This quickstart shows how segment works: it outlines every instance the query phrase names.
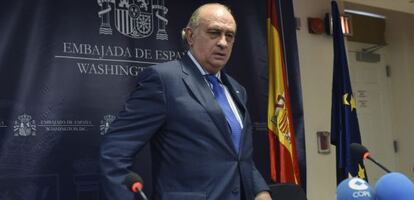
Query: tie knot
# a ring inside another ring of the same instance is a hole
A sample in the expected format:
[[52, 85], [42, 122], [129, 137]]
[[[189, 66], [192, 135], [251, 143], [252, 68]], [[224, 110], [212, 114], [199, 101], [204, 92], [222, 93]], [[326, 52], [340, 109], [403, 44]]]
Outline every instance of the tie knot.
[[219, 81], [216, 75], [212, 74], [210, 74], [206, 75], [207, 80], [211, 83], [211, 84], [216, 85], [220, 82]]

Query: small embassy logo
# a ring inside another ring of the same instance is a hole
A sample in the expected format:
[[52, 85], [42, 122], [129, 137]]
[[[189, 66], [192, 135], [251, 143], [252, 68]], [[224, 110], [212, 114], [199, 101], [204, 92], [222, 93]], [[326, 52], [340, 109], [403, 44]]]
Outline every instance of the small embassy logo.
[[35, 120], [32, 120], [32, 118], [30, 115], [24, 114], [19, 116], [18, 117], [16, 121], [14, 121], [14, 135], [17, 136], [27, 136], [36, 135], [36, 127]]
[[156, 17], [157, 23], [157, 28], [156, 39], [161, 40], [168, 40], [168, 35], [166, 31], [166, 26], [168, 22], [167, 18], [165, 17], [168, 11], [164, 4], [164, 0], [158, 0], [158, 5], [154, 5], [152, 0], [96, 0], [101, 9], [97, 14], [101, 18], [101, 22], [99, 30], [99, 34], [105, 34], [112, 35], [111, 14], [112, 9], [114, 18], [113, 21], [118, 32], [128, 37], [138, 39], [145, 38], [152, 35], [154, 27], [154, 16]]
[[100, 127], [100, 133], [101, 135], [105, 135], [107, 132], [110, 126], [110, 124], [117, 118], [113, 115], [105, 115], [103, 120], [101, 120]]
[[0, 128], [7, 128], [7, 126], [4, 121], [0, 121]]

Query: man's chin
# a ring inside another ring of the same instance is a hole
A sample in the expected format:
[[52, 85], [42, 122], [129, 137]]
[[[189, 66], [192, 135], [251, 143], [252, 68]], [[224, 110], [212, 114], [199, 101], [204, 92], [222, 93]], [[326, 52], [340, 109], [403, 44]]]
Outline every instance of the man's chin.
[[212, 64], [208, 67], [205, 68], [208, 72], [212, 74], [214, 73], [214, 74], [220, 71], [224, 66], [223, 64], [217, 65], [219, 64], [215, 63], [213, 64]]
[[222, 59], [216, 59], [212, 62], [212, 66], [213, 65], [218, 68], [221, 68], [225, 66], [228, 60], [229, 59], [224, 58]]
[[224, 67], [226, 63], [227, 62], [222, 62], [218, 63], [214, 63], [213, 65], [213, 68], [217, 69], [218, 71], [222, 69], [223, 67], [224, 69]]

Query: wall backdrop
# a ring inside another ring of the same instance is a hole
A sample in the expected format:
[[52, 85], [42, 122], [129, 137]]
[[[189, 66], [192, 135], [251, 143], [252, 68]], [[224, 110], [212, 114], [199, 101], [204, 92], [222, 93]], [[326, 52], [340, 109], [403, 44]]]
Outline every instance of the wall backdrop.
[[[98, 160], [98, 152], [100, 141], [135, 85], [135, 77], [147, 66], [179, 58], [186, 52], [180, 37], [180, 33], [194, 9], [207, 1], [139, 0], [99, 0], [95, 1], [67, 0], [56, 1], [50, 0], [26, 1], [19, 0], [5, 2], [0, 10], [0, 200], [103, 200], [100, 182]], [[254, 125], [255, 160], [260, 171], [269, 180], [266, 114], [267, 98], [266, 8], [266, 1], [229, 0], [220, 2], [230, 6], [238, 22], [237, 35], [232, 57], [225, 70], [245, 86], [249, 95], [248, 105]], [[278, 4], [283, 26], [283, 33], [292, 103], [302, 181], [306, 176], [302, 102], [292, 1], [288, 0]], [[138, 156], [135, 168], [143, 177], [147, 186], [151, 185], [151, 164], [149, 151], [146, 147]], [[145, 191], [151, 194], [151, 187], [146, 187]]]

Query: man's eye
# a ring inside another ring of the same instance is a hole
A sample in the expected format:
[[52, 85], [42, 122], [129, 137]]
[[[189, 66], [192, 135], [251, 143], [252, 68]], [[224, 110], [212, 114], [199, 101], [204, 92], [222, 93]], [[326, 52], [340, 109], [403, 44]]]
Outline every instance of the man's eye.
[[221, 33], [217, 31], [210, 31], [209, 34], [215, 37], [220, 36]]
[[226, 35], [227, 38], [232, 39], [234, 38], [234, 34], [228, 33]]

